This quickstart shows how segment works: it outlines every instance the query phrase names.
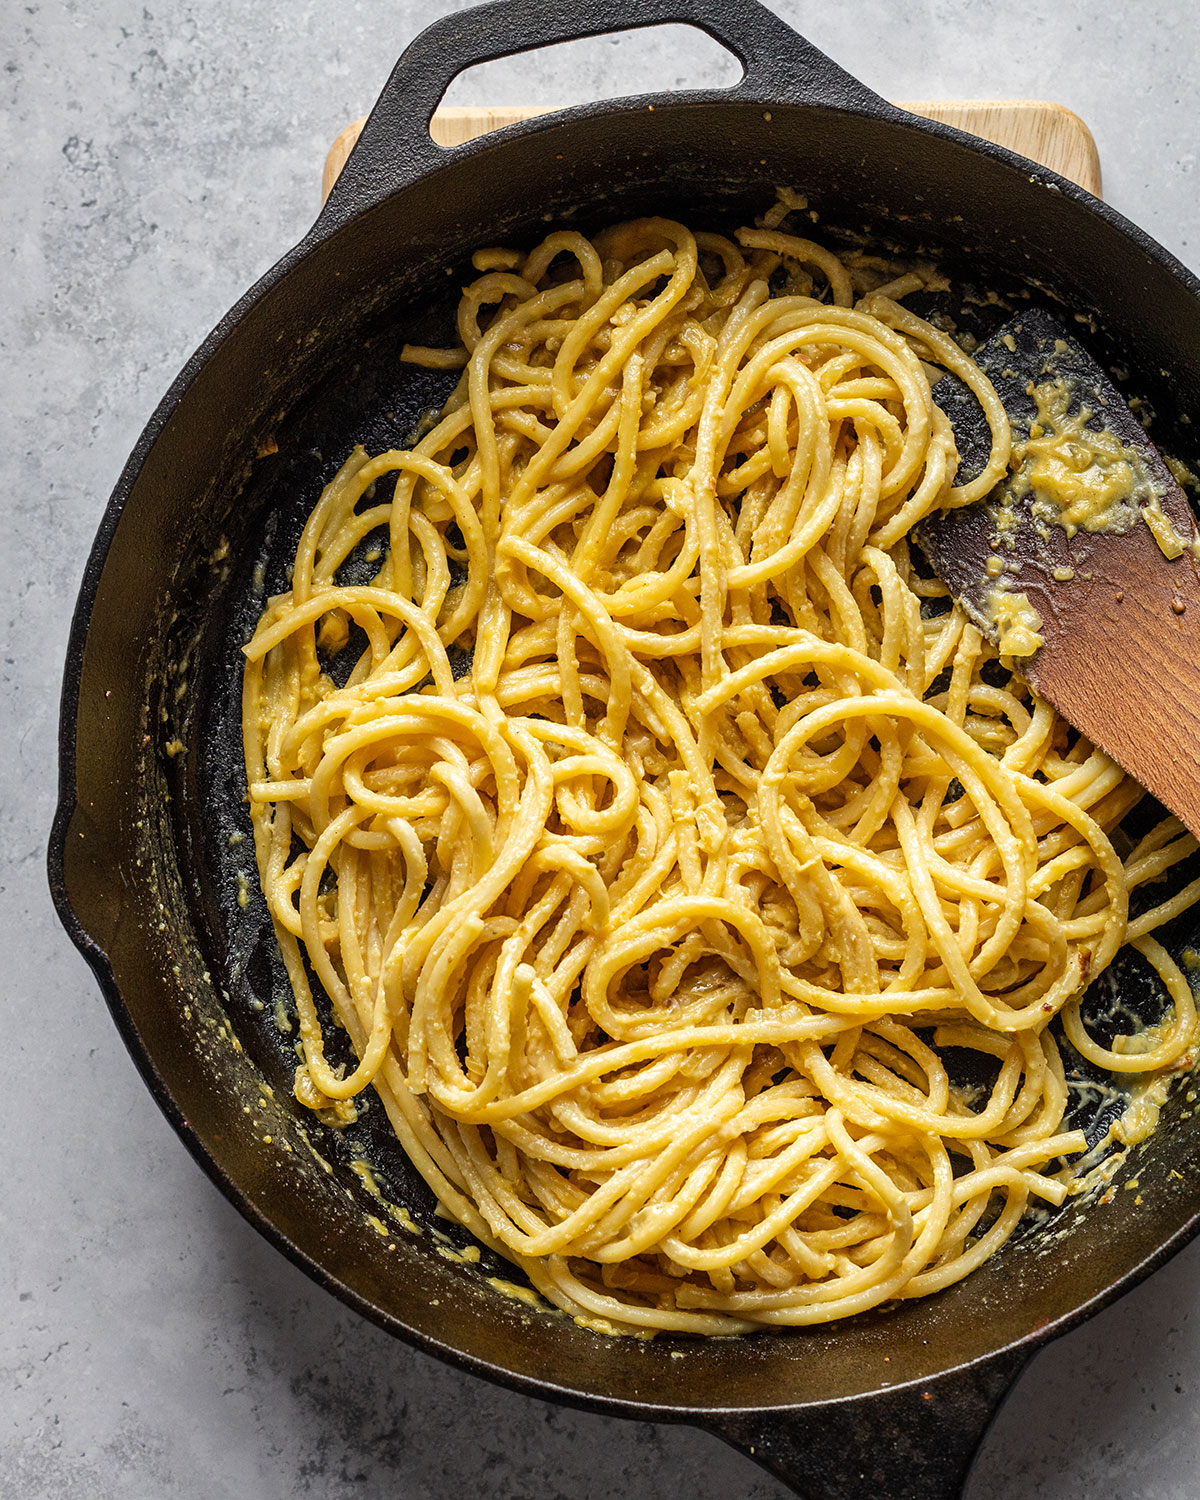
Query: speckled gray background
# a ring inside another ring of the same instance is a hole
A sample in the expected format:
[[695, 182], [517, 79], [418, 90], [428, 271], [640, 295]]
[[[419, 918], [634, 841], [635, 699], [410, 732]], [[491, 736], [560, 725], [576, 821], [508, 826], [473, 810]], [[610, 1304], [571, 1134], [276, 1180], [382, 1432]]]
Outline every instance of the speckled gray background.
[[[57, 927], [46, 892], [42, 857], [53, 804], [57, 684], [72, 598], [104, 500], [138, 431], [179, 364], [235, 297], [301, 233], [316, 209], [320, 163], [331, 136], [369, 105], [405, 40], [447, 6], [432, 0], [338, 0], [270, 5], [231, 0], [26, 4], [0, 3], [0, 426], [4, 527], [0, 837], [4, 1069], [0, 1079], [0, 1497], [4, 1500], [264, 1500], [295, 1495], [433, 1500], [459, 1495], [574, 1500], [783, 1496], [781, 1488], [716, 1439], [560, 1410], [483, 1385], [407, 1350], [341, 1308], [256, 1237], [193, 1165], [139, 1082], [88, 973]], [[1092, 1], [858, 0], [854, 5], [774, 0], [781, 14], [890, 97], [1053, 97], [1077, 109], [1098, 137], [1109, 199], [1200, 268], [1200, 208], [1196, 187], [1200, 13], [1193, 0]], [[1200, 1247], [1193, 1247], [1123, 1302], [1037, 1358], [986, 1440], [968, 1500], [1197, 1500], [1200, 1472]], [[604, 94], [729, 81], [729, 63], [698, 34], [679, 30], [496, 64], [454, 85], [453, 102], [575, 102]]]

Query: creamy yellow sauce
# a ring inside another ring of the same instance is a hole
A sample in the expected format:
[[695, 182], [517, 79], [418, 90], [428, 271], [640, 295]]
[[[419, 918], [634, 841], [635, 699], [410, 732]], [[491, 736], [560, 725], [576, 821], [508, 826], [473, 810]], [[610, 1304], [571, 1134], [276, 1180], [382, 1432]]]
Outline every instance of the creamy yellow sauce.
[[[1014, 442], [1010, 461], [1013, 474], [998, 500], [992, 546], [1013, 549], [1017, 503], [1031, 496], [1030, 507], [1038, 531], [1048, 540], [1050, 526], [1058, 526], [1071, 538], [1076, 532], [1126, 534], [1142, 519], [1166, 558], [1175, 559], [1195, 544], [1180, 535], [1161, 506], [1163, 490], [1151, 474], [1144, 455], [1107, 428], [1096, 430], [1088, 425], [1094, 413], [1085, 405], [1072, 415], [1069, 387], [1060, 375], [1025, 388], [1037, 407], [1026, 440]], [[982, 604], [985, 619], [996, 628], [1001, 655], [1013, 658], [1030, 658], [1044, 644], [1041, 618], [1024, 593], [1014, 591], [998, 554], [988, 559], [987, 576], [994, 581]], [[1052, 570], [1055, 581], [1068, 582], [1075, 576], [1072, 568], [1059, 565]]]
[[[383, 1205], [389, 1217], [411, 1234], [420, 1235], [422, 1231], [403, 1205], [396, 1205], [386, 1198], [370, 1165], [360, 1158], [350, 1162], [351, 1170], [357, 1175], [367, 1191]], [[369, 1216], [376, 1225], [379, 1220]], [[474, 1259], [478, 1259], [477, 1248]]]
[[984, 602], [985, 612], [998, 630], [1000, 652], [1004, 656], [1017, 658], [1032, 656], [1044, 643], [1040, 632], [1043, 621], [1024, 593], [1009, 592], [1001, 578], [988, 594]]
[[466, 1265], [479, 1264], [481, 1257], [481, 1252], [478, 1245], [469, 1245], [460, 1249], [450, 1244], [439, 1244], [436, 1248], [438, 1254], [443, 1258], [453, 1263]]
[[[1123, 1115], [1115, 1122], [1111, 1133], [1115, 1140], [1126, 1145], [1134, 1145], [1148, 1138], [1157, 1127], [1161, 1110], [1166, 1101], [1170, 1080], [1160, 1076], [1149, 1082], [1140, 1082], [1130, 1087], [1130, 1101]], [[1158, 1028], [1147, 1028], [1152, 1031]]]
[[1180, 535], [1161, 508], [1162, 487], [1152, 476], [1144, 455], [1107, 428], [1097, 430], [1088, 425], [1094, 413], [1087, 405], [1070, 414], [1070, 391], [1061, 376], [1039, 385], [1026, 386], [1037, 407], [1027, 440], [1013, 445], [1011, 464], [1015, 472], [1009, 493], [1013, 501], [1033, 493], [1032, 510], [1038, 521], [1063, 527], [1069, 537], [1079, 532], [1125, 534], [1142, 518], [1166, 557], [1178, 558], [1190, 543]]
[[486, 1278], [488, 1285], [509, 1298], [540, 1310], [545, 1310], [547, 1305], [537, 1293], [529, 1287], [512, 1282], [502, 1278], [490, 1276]]

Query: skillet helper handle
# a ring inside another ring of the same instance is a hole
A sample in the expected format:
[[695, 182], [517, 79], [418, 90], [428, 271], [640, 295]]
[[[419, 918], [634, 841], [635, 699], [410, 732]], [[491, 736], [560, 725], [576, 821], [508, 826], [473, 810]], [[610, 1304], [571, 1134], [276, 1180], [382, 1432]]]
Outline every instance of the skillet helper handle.
[[707, 1421], [704, 1426], [750, 1456], [806, 1500], [961, 1500], [977, 1450], [991, 1421], [1030, 1356], [1027, 1350], [999, 1354], [980, 1365], [915, 1386], [860, 1399], [778, 1413], [732, 1414]]
[[892, 113], [892, 107], [813, 46], [757, 0], [496, 0], [436, 20], [410, 44], [398, 61], [332, 191], [318, 223], [328, 228], [395, 193], [416, 177], [436, 167], [449, 153], [434, 143], [428, 130], [434, 112], [454, 78], [474, 65], [550, 45], [660, 24], [688, 24], [705, 32], [739, 59], [746, 72], [735, 88], [719, 91], [722, 97], [770, 102], [803, 102]]

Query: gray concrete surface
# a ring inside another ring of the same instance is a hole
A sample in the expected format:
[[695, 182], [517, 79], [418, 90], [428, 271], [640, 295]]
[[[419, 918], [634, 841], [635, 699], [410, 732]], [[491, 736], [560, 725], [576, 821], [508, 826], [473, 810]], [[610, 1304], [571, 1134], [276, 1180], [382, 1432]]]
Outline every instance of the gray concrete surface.
[[[782, 1496], [780, 1487], [715, 1439], [555, 1409], [463, 1377], [393, 1342], [340, 1307], [257, 1238], [193, 1165], [141, 1085], [84, 966], [59, 931], [46, 892], [42, 857], [53, 805], [56, 696], [71, 603], [103, 502], [139, 429], [179, 364], [237, 294], [299, 235], [315, 210], [320, 163], [331, 136], [369, 105], [402, 43], [443, 8], [436, 0], [298, 0], [273, 7], [240, 0], [98, 0], [24, 4], [0, 3], [0, 504], [3, 508], [0, 899], [5, 1070], [0, 1078], [0, 1496], [5, 1500], [254, 1500], [297, 1495], [433, 1500], [463, 1494], [571, 1500]], [[859, 0], [855, 5], [775, 0], [780, 12], [879, 90], [894, 97], [1052, 97], [1088, 119], [1100, 144], [1109, 198], [1200, 268], [1196, 93], [1200, 16], [1192, 0], [1035, 4], [1028, 0]], [[1196, 1500], [1200, 1484], [1200, 1248], [1194, 1246], [1122, 1303], [1036, 1358], [986, 1441], [968, 1500]], [[603, 93], [721, 81], [722, 58], [691, 32], [583, 45], [568, 54], [498, 64], [454, 86], [457, 102], [580, 101]]]

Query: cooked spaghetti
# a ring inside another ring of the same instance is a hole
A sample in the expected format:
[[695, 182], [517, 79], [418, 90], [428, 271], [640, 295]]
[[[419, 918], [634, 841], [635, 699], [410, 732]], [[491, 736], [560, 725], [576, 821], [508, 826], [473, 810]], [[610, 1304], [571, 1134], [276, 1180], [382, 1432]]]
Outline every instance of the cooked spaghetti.
[[[313, 1109], [334, 1107], [373, 1084], [402, 1145], [449, 1215], [521, 1268], [545, 1297], [590, 1327], [639, 1334], [820, 1323], [947, 1287], [996, 1252], [1033, 1198], [1061, 1204], [1084, 1137], [1063, 1125], [1068, 1092], [1052, 1018], [1086, 1059], [1116, 1073], [1154, 1075], [1190, 1064], [1197, 1019], [1189, 984], [1150, 932], [1196, 898], [1196, 886], [1131, 922], [1129, 892], [1193, 852], [1196, 843], [1168, 819], [1121, 860], [1108, 836], [1143, 792], [1032, 694], [910, 555], [908, 533], [929, 511], [982, 497], [1008, 468], [1009, 424], [988, 379], [955, 342], [901, 305], [933, 275], [830, 251], [780, 229], [783, 208], [731, 239], [651, 218], [586, 237], [560, 230], [529, 252], [482, 251], [457, 313], [461, 350], [407, 349], [417, 363], [464, 370], [453, 396], [412, 449], [350, 456], [306, 521], [287, 592], [271, 599], [245, 651], [244, 746], [259, 870], [296, 999], [302, 1052], [295, 1094]], [[1130, 940], [1164, 979], [1174, 1011], [1146, 1035], [1099, 1045], [1079, 1017], [1082, 988]], [[992, 456], [979, 477], [957, 485], [954, 436], [930, 389], [943, 370], [969, 384], [992, 426]], [[358, 1059], [351, 1070], [328, 1062], [311, 980], [323, 990]], [[367, 584], [338, 581], [366, 556], [378, 562]], [[978, 1063], [968, 1085], [947, 1057]]]

